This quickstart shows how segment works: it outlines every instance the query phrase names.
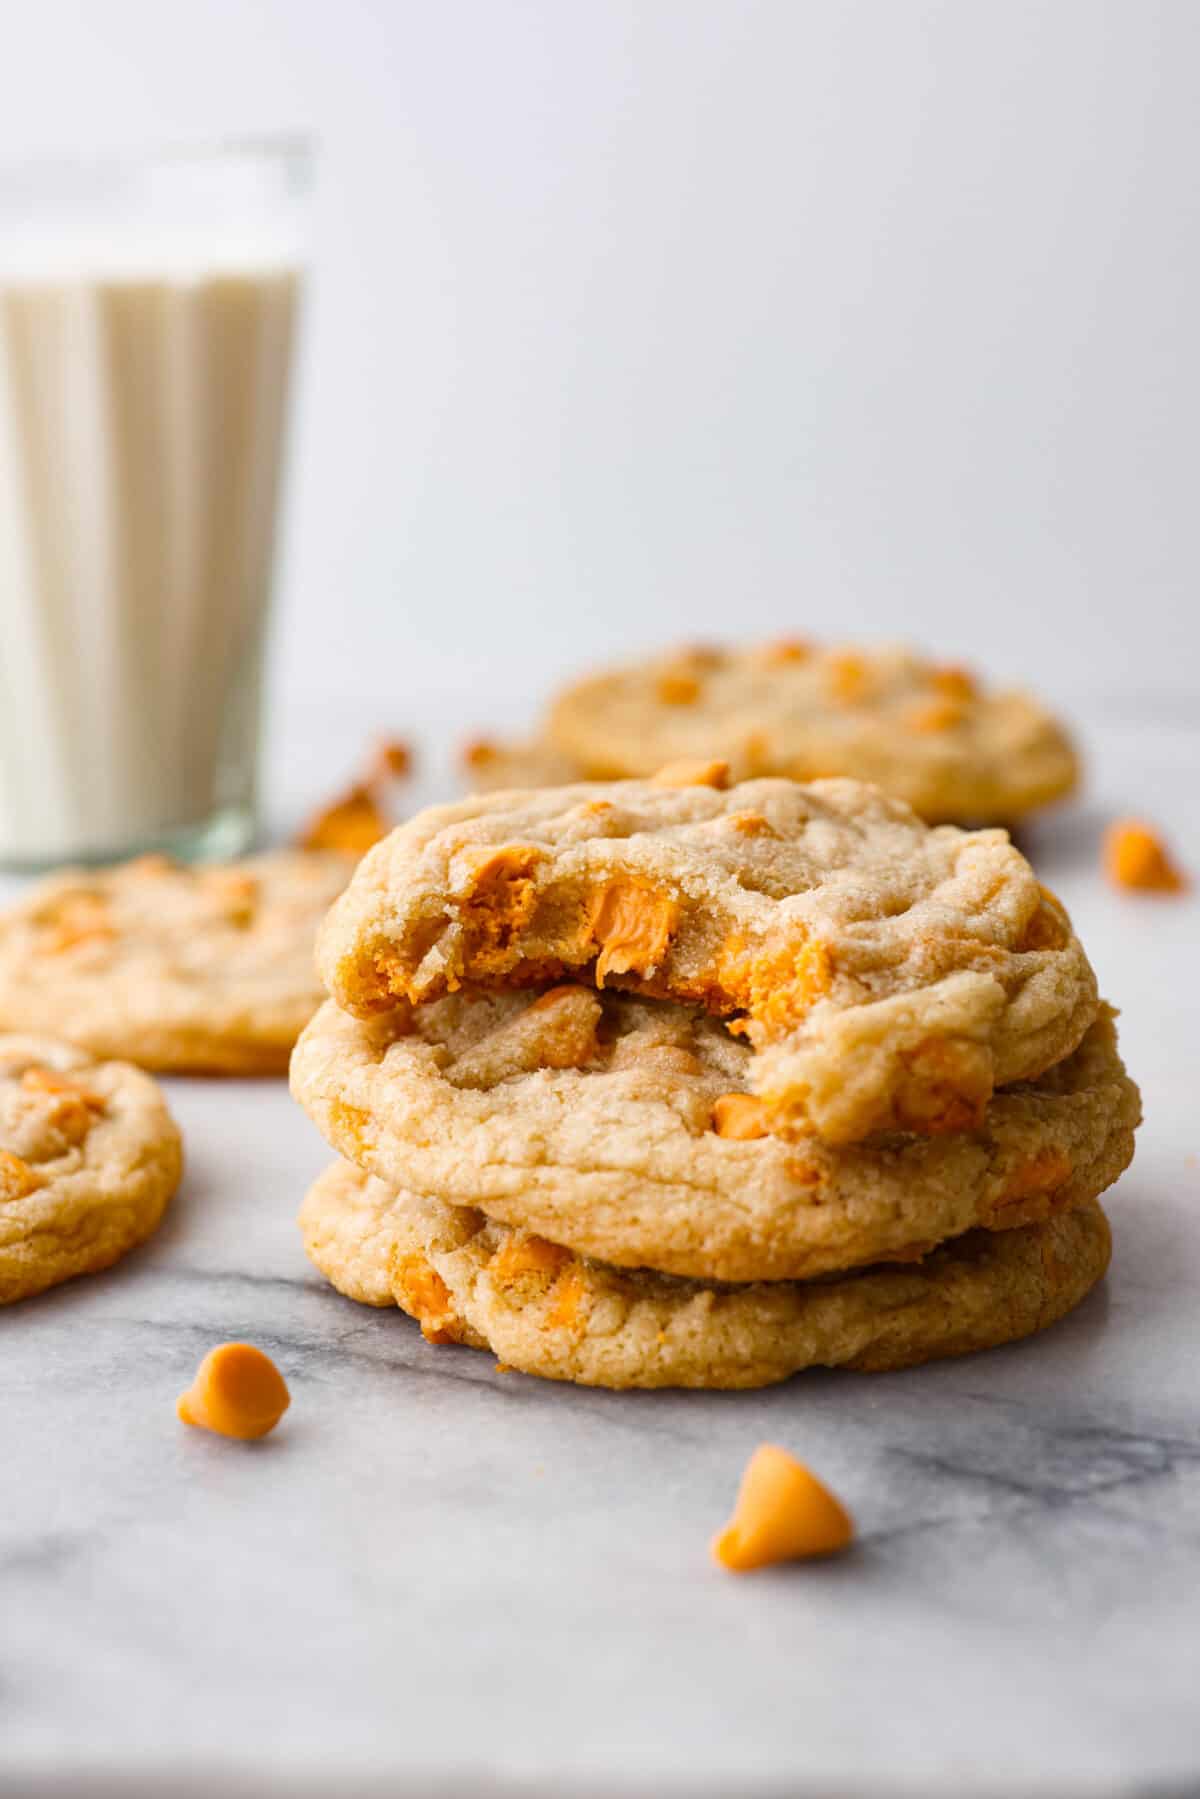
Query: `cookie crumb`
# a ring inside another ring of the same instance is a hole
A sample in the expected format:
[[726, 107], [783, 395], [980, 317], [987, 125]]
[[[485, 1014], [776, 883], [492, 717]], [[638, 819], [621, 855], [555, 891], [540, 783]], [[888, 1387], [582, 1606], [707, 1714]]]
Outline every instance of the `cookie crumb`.
[[191, 1387], [177, 1401], [177, 1416], [187, 1424], [241, 1440], [254, 1440], [266, 1435], [276, 1426], [291, 1402], [285, 1381], [272, 1360], [265, 1353], [248, 1343], [232, 1342], [216, 1346], [203, 1359]]
[[1107, 831], [1104, 846], [1104, 858], [1106, 870], [1112, 883], [1121, 888], [1164, 893], [1184, 891], [1188, 884], [1187, 877], [1173, 860], [1161, 836], [1152, 828], [1140, 820], [1126, 819], [1113, 824]]
[[713, 1559], [732, 1572], [745, 1572], [780, 1561], [824, 1556], [844, 1550], [854, 1540], [854, 1520], [828, 1488], [797, 1459], [778, 1446], [764, 1443], [754, 1452], [744, 1471], [731, 1521], [712, 1541]]

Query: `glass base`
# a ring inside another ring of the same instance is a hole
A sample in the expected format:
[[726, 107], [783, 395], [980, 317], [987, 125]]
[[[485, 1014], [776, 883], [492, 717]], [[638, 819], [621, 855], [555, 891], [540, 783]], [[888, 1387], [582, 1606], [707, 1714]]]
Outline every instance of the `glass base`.
[[257, 833], [257, 820], [254, 810], [248, 806], [231, 806], [216, 812], [202, 823], [107, 848], [38, 855], [9, 854], [0, 845], [0, 870], [17, 874], [38, 874], [69, 866], [99, 866], [124, 861], [143, 854], [164, 854], [183, 862], [223, 861], [236, 858], [253, 846]]

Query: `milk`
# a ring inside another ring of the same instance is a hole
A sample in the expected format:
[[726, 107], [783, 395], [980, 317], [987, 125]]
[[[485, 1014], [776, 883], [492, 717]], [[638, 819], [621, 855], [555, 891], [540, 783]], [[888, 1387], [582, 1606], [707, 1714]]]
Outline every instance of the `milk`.
[[299, 275], [295, 267], [246, 262], [230, 266], [0, 273], [0, 861], [15, 863], [116, 854], [154, 843], [186, 845], [188, 834], [225, 818], [234, 837], [246, 835], [252, 817], [260, 679]]

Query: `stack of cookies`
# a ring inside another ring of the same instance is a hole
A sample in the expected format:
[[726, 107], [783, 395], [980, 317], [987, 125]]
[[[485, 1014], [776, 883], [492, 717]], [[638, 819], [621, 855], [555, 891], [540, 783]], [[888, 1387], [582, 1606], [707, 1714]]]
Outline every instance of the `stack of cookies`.
[[507, 1367], [610, 1387], [751, 1387], [816, 1364], [885, 1369], [1006, 1342], [1049, 1325], [1081, 1300], [1107, 1267], [1110, 1234], [1096, 1198], [1128, 1164], [1141, 1111], [1087, 958], [1063, 910], [1002, 831], [929, 827], [907, 805], [855, 780], [730, 782], [725, 764], [680, 763], [649, 779], [493, 794], [418, 814], [368, 855], [324, 924], [317, 959], [330, 998], [304, 1032], [292, 1062], [293, 1092], [343, 1159], [318, 1181], [301, 1212], [307, 1253], [338, 1289], [368, 1304], [402, 1306], [432, 1341], [489, 1347]]

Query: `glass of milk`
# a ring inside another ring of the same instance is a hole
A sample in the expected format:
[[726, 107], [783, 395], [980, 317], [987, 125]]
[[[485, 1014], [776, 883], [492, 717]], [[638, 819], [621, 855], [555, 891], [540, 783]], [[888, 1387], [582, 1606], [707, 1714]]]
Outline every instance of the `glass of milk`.
[[0, 864], [12, 867], [115, 858], [151, 848], [186, 856], [237, 854], [254, 836], [263, 657], [311, 162], [306, 143], [292, 139], [235, 144], [202, 153], [37, 164], [0, 171]]

